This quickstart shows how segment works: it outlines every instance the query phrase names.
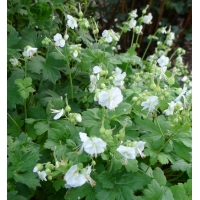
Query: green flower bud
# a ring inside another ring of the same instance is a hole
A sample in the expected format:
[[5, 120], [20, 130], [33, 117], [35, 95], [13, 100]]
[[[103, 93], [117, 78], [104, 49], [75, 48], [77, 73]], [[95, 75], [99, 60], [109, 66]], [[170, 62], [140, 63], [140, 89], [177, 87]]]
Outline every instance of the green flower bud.
[[173, 121], [174, 123], [178, 123], [179, 121], [179, 119], [178, 118], [174, 118]]
[[37, 171], [42, 171], [43, 167], [43, 165], [39, 163], [36, 165], [36, 168], [39, 170]]
[[132, 99], [133, 101], [137, 101], [139, 99], [137, 97], [133, 97]]
[[71, 111], [71, 107], [69, 105], [67, 106], [66, 106], [65, 110], [66, 112], [70, 112]]
[[106, 85], [103, 83], [102, 82], [100, 87], [103, 89], [106, 88]]
[[155, 90], [157, 86], [156, 85], [155, 83], [151, 83], [150, 88], [153, 90]]
[[111, 136], [112, 134], [112, 129], [108, 129], [106, 130], [105, 131], [105, 135], [107, 136]]
[[78, 165], [78, 169], [82, 169], [83, 168], [83, 164], [81, 163], [76, 164]]
[[96, 165], [96, 163], [93, 159], [91, 164], [94, 166]]
[[160, 100], [164, 101], [165, 100], [165, 96], [161, 95], [163, 96], [160, 96]]
[[102, 126], [100, 129], [100, 133], [103, 134], [105, 133], [105, 128]]
[[167, 80], [169, 85], [173, 85], [175, 82], [174, 76], [170, 76], [172, 77], [168, 78], [168, 80]]
[[52, 164], [48, 162], [45, 166], [46, 168], [47, 170], [47, 168], [51, 170], [54, 170], [55, 166]]
[[160, 86], [156, 86], [156, 89], [155, 87], [154, 91], [159, 92], [160, 92]]
[[80, 11], [79, 10], [78, 15], [81, 19], [83, 17], [83, 13], [84, 12]]
[[113, 81], [114, 78], [112, 77], [114, 76], [110, 76], [109, 79], [111, 81]]
[[47, 175], [50, 175], [51, 173], [51, 171], [48, 167], [45, 171]]
[[93, 34], [95, 35], [99, 33], [99, 28], [98, 30], [97, 28], [93, 30]]
[[47, 176], [47, 177], [50, 182], [52, 180], [52, 176], [50, 175]]

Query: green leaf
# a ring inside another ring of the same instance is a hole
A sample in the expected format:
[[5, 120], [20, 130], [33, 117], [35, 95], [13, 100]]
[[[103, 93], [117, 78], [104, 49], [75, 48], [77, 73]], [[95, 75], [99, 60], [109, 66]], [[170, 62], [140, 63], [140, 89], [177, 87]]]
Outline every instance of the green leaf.
[[151, 179], [147, 175], [139, 173], [139, 172], [135, 173], [124, 173], [117, 181], [117, 185], [122, 186], [128, 186], [131, 190], [136, 191], [143, 189], [143, 187], [150, 183]]
[[191, 200], [192, 198], [192, 181], [193, 180], [189, 179], [188, 180], [186, 183], [182, 184], [183, 183], [178, 183], [178, 185], [171, 186], [170, 189], [173, 194], [174, 199], [177, 200]]
[[37, 186], [41, 186], [39, 182], [39, 179], [35, 177], [37, 177], [37, 174], [33, 173], [34, 172], [30, 172], [28, 173], [18, 174], [14, 174], [14, 178], [16, 182], [19, 182], [26, 185], [30, 188], [34, 189], [35, 190]]
[[29, 171], [33, 172], [32, 171], [36, 164], [39, 159], [39, 152], [36, 148], [35, 150], [27, 152], [21, 156], [20, 157], [20, 163], [19, 161], [15, 167], [17, 170], [21, 172]]
[[17, 44], [17, 43], [21, 38], [22, 37], [18, 37], [18, 33], [15, 31], [13, 32], [12, 33], [8, 35], [7, 40], [7, 47], [11, 47], [12, 45]]
[[191, 164], [187, 163], [185, 160], [181, 159], [177, 161], [171, 165], [171, 169], [174, 171], [187, 171], [190, 167], [191, 169]]
[[68, 192], [65, 199], [70, 200], [68, 199], [72, 200], [83, 199], [85, 197], [91, 196], [92, 194], [93, 198], [90, 199], [93, 200], [95, 195], [94, 190], [91, 186], [91, 185], [87, 183], [79, 187], [71, 189], [69, 193]]
[[44, 133], [50, 129], [48, 128], [50, 128], [48, 123], [45, 121], [40, 121], [42, 122], [37, 122], [34, 126], [35, 131], [36, 129], [36, 134], [39, 135], [43, 134]]
[[157, 158], [160, 163], [164, 165], [169, 163], [168, 156], [169, 155], [162, 152], [159, 153]]
[[133, 173], [138, 171], [138, 161], [135, 159], [128, 159], [128, 163], [129, 164], [125, 165], [125, 167], [128, 173], [129, 172], [133, 172]]
[[102, 122], [102, 115], [101, 111], [97, 108], [92, 108], [94, 109], [89, 109], [86, 111], [82, 112], [82, 122], [80, 123], [83, 127], [87, 128], [91, 127], [95, 125], [98, 125], [102, 123], [101, 120]]
[[32, 60], [27, 63], [27, 67], [28, 71], [31, 71], [33, 73], [41, 74], [40, 73], [42, 69], [43, 69], [45, 64], [45, 60], [42, 56], [36, 55], [35, 57], [31, 59]]
[[186, 146], [180, 141], [173, 141], [173, 144], [175, 152], [179, 157], [189, 162], [190, 162], [191, 158], [191, 148], [190, 148]]
[[53, 183], [53, 187], [54, 187], [56, 191], [60, 190], [60, 188], [64, 186], [65, 182], [63, 179], [59, 179], [57, 180]]
[[103, 172], [99, 175], [97, 177], [100, 182], [101, 183], [103, 188], [110, 189], [112, 189], [113, 188], [115, 184], [114, 182], [114, 178], [112, 174], [106, 171]]
[[18, 91], [17, 92], [17, 88], [15, 84], [14, 83], [15, 78], [13, 76], [9, 78], [7, 82], [7, 105], [8, 109], [16, 108], [16, 104], [21, 104], [21, 105], [23, 104], [23, 100]]
[[45, 110], [41, 107], [37, 106], [30, 106], [28, 109], [27, 114], [28, 112], [28, 116], [29, 118], [38, 119], [45, 119], [46, 121], [46, 114]]
[[162, 187], [158, 184], [156, 180], [153, 179], [151, 183], [152, 184], [148, 184], [148, 189], [144, 189], [144, 194], [146, 198], [146, 199], [151, 200], [162, 200], [162, 198], [164, 191], [163, 187]]
[[113, 189], [112, 190], [104, 189], [97, 193], [96, 198], [98, 200], [103, 200], [101, 199], [106, 200], [128, 200], [133, 199], [133, 193], [128, 187], [122, 186], [120, 187], [116, 187]]
[[114, 118], [118, 118], [118, 116], [125, 115], [129, 114], [131, 111], [131, 104], [124, 102], [123, 102], [119, 104], [117, 108], [114, 109], [116, 110], [109, 110], [107, 111], [109, 118], [114, 119]]
[[10, 200], [26, 200], [28, 199], [20, 195], [17, 195], [18, 191], [9, 191], [7, 194], [7, 199]]
[[143, 173], [144, 171], [146, 175], [152, 178], [153, 178], [153, 172], [152, 168], [147, 165], [144, 163], [140, 163], [139, 167], [143, 170]]
[[158, 167], [157, 166], [153, 172], [154, 179], [162, 186], [165, 186], [166, 184], [166, 178], [163, 171]]

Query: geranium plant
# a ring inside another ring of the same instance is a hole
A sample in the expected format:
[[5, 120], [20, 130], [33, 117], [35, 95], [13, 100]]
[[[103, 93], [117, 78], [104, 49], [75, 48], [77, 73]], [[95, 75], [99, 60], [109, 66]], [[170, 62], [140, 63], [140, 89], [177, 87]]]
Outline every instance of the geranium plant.
[[[191, 75], [185, 71], [185, 66], [182, 60], [185, 50], [181, 48], [172, 49], [175, 36], [170, 27], [159, 27], [155, 34], [148, 37], [149, 43], [140, 58], [135, 51], [139, 48], [138, 41], [145, 23], [149, 27], [153, 18], [152, 13], [147, 13], [148, 6], [140, 12], [136, 9], [130, 12], [127, 20], [118, 26], [118, 31], [113, 29], [100, 31], [94, 17], [86, 17], [87, 4], [82, 9], [80, 4], [63, 4], [63, 0], [57, 1], [49, 0], [32, 3], [33, 7], [29, 10], [28, 1], [9, 2], [8, 45], [8, 199], [52, 199], [121, 200], [128, 199], [143, 200], [166, 199], [170, 200], [191, 199], [192, 194], [191, 135], [192, 88]], [[120, 53], [117, 48], [121, 35], [129, 31], [133, 33], [130, 46], [126, 52]], [[26, 28], [22, 29], [11, 16], [23, 19], [21, 23], [25, 23]], [[147, 55], [150, 44], [155, 50], [153, 55]]]

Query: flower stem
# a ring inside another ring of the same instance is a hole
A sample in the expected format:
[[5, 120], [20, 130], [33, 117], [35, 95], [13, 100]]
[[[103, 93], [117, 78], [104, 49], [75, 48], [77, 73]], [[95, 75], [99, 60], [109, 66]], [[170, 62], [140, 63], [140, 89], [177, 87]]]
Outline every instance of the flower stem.
[[160, 126], [156, 117], [156, 122], [163, 137], [164, 137], [164, 135]]
[[72, 79], [70, 66], [68, 61], [66, 58], [68, 70], [70, 83], [71, 94], [72, 96], [72, 102], [74, 97], [73, 86]]

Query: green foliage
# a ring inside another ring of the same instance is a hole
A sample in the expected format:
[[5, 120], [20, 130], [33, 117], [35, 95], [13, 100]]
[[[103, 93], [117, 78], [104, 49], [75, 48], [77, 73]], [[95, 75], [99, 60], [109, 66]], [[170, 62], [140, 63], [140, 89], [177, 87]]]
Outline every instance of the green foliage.
[[[113, 19], [106, 24], [101, 24], [109, 18], [110, 13], [97, 21], [93, 13], [99, 15], [102, 11], [89, 1], [44, 0], [40, 1], [22, 0], [9, 1], [8, 2], [7, 80], [7, 170], [8, 199], [16, 200], [33, 199], [46, 199], [50, 200], [59, 199], [73, 200], [78, 199], [93, 200], [130, 200], [168, 200], [191, 199], [192, 195], [192, 166], [191, 162], [192, 144], [191, 130], [192, 96], [191, 76], [182, 61], [185, 50], [175, 46], [175, 41], [173, 28], [161, 27], [142, 41], [142, 34], [144, 27], [151, 23], [148, 15], [151, 9], [155, 8], [157, 3], [153, 1], [147, 12], [145, 7], [138, 7], [133, 18], [134, 13], [118, 13], [117, 18], [112, 30], [108, 28]], [[168, 1], [165, 6], [179, 14], [187, 12], [185, 6], [189, 3]], [[105, 9], [118, 9], [119, 1], [107, 1]], [[126, 41], [126, 37], [130, 41], [120, 50], [119, 46]], [[135, 27], [131, 27], [134, 19], [136, 23]], [[164, 11], [156, 10], [159, 15]]]

